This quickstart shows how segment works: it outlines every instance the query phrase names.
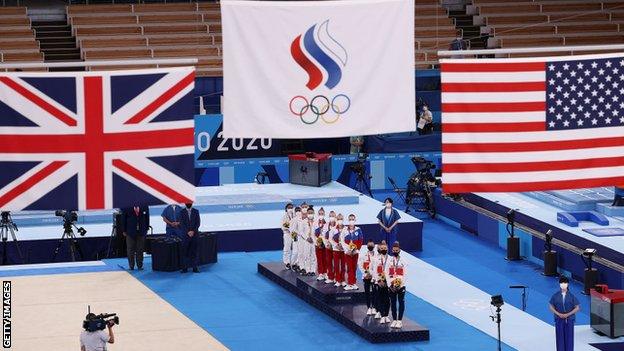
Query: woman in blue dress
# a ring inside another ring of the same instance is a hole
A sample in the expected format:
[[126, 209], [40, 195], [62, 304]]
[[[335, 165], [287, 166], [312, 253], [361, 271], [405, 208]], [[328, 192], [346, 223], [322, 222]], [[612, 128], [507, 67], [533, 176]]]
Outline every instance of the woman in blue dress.
[[390, 198], [386, 198], [384, 201], [385, 208], [380, 211], [377, 216], [378, 221], [380, 226], [380, 236], [379, 241], [384, 240], [390, 245], [397, 241], [397, 237], [398, 231], [397, 225], [400, 218], [401, 218], [397, 210], [393, 208], [393, 200]]
[[549, 309], [554, 313], [556, 337], [556, 351], [573, 351], [574, 347], [574, 333], [575, 315], [580, 309], [580, 304], [578, 300], [568, 289], [569, 283], [569, 279], [562, 275], [559, 280], [560, 284], [560, 290], [551, 297], [549, 304]]

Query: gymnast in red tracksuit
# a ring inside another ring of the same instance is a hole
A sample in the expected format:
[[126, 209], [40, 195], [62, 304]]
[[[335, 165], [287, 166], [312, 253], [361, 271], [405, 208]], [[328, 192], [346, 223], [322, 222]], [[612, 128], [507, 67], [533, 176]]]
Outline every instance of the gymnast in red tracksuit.
[[345, 253], [345, 257], [347, 272], [347, 284], [344, 289], [347, 290], [357, 290], [358, 288], [356, 281], [356, 275], [359, 252], [364, 240], [363, 234], [361, 229], [355, 225], [356, 216], [353, 214], [348, 215], [348, 226], [342, 230], [343, 235], [342, 236], [343, 248]]
[[330, 230], [330, 235], [333, 253], [333, 264], [335, 284], [334, 285], [335, 287], [339, 287], [345, 284], [344, 279], [343, 263], [344, 261], [344, 252], [342, 244], [342, 230], [344, 229], [343, 222], [343, 218], [342, 214], [338, 214], [336, 218], [336, 226]]
[[326, 284], [334, 284], [335, 280], [333, 264], [333, 249], [331, 241], [331, 235], [332, 229], [335, 229], [336, 223], [336, 215], [334, 211], [330, 211], [329, 216], [329, 221], [325, 228], [324, 234], [325, 257], [326, 280], [325, 281]]
[[325, 246], [324, 235], [326, 231], [327, 225], [325, 218], [325, 210], [321, 207], [318, 211], [318, 215], [314, 222], [314, 228], [315, 252], [317, 267], [317, 281], [323, 281], [328, 279], [325, 256]]

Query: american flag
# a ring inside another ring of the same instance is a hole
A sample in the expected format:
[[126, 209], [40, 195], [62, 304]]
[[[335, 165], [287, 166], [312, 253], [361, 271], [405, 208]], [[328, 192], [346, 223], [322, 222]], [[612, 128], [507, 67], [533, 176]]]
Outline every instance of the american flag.
[[475, 192], [514, 192], [610, 186], [624, 183], [624, 54], [612, 54], [526, 59], [443, 60], [441, 67], [442, 97], [442, 152], [443, 190], [448, 193]]
[[193, 139], [193, 102], [194, 68], [171, 68], [167, 69], [103, 72], [14, 73], [0, 73], [0, 210], [100, 209], [187, 201], [194, 199]]

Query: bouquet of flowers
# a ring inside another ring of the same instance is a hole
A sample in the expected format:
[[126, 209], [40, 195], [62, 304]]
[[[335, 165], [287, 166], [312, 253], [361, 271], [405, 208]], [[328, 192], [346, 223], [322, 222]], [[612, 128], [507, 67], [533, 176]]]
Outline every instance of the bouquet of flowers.
[[293, 241], [297, 241], [298, 236], [296, 232], [292, 231], [294, 232], [291, 232], [291, 234]]
[[284, 229], [285, 228], [289, 228], [290, 227], [290, 223], [287, 221], [286, 220], [283, 224]]
[[353, 241], [352, 240], [349, 244], [349, 249], [352, 253], [353, 252], [358, 249], [357, 248], [356, 244]]
[[386, 279], [384, 274], [383, 273], [379, 275], [377, 281], [378, 285], [383, 286], [387, 285], [386, 284]]
[[396, 290], [397, 290], [401, 287], [402, 283], [402, 280], [400, 278], [396, 278], [392, 280], [392, 288]]
[[324, 243], [323, 238], [322, 236], [318, 236], [316, 240], [316, 242], [317, 246], [322, 248], [324, 247]]
[[365, 280], [369, 280], [372, 279], [372, 276], [368, 270], [365, 270], [364, 274], [364, 278]]

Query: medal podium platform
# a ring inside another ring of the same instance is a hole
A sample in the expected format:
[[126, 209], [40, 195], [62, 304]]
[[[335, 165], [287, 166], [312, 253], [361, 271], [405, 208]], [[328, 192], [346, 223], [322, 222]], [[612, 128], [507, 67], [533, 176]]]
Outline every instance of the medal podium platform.
[[403, 319], [403, 329], [390, 329], [390, 323], [381, 324], [371, 316], [366, 315], [367, 308], [364, 302], [363, 286], [358, 282], [360, 289], [353, 291], [345, 291], [316, 281], [314, 277], [301, 277], [291, 270], [287, 270], [281, 262], [264, 262], [257, 265], [258, 272], [331, 317], [371, 343], [389, 343], [398, 342], [429, 341], [430, 333], [428, 329], [406, 318]]

